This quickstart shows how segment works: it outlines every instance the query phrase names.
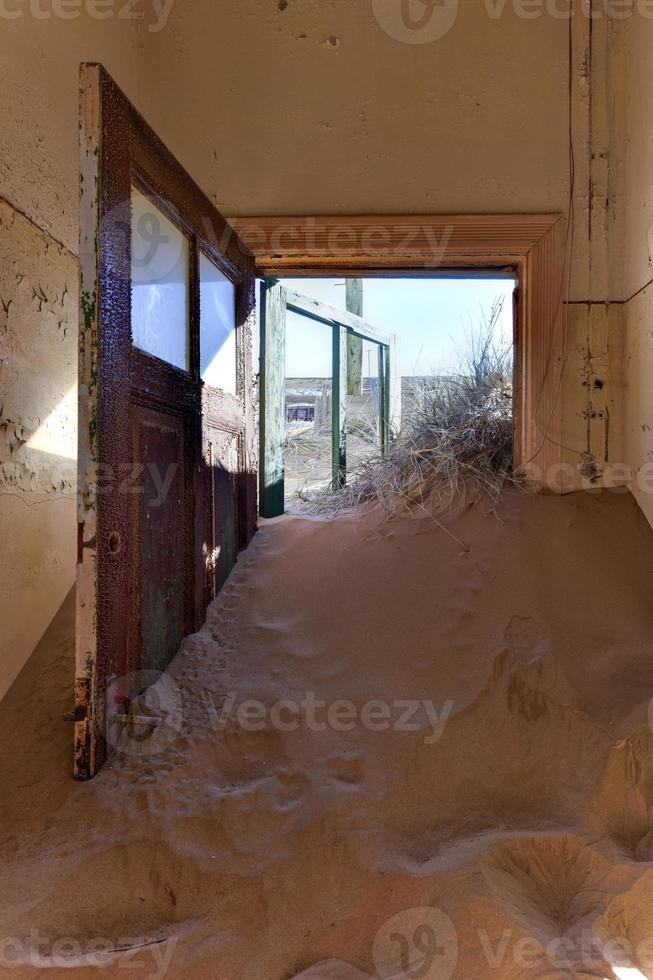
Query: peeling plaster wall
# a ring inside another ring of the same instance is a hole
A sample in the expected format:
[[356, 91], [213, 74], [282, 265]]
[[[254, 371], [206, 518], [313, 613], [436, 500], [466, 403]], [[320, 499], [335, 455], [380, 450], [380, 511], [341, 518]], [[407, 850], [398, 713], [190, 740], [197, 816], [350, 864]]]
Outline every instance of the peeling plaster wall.
[[650, 95], [653, 85], [653, 21], [633, 25], [627, 36], [627, 138], [625, 142], [627, 174], [627, 197], [624, 212], [625, 261], [624, 280], [625, 355], [624, 360], [625, 384], [625, 435], [626, 457], [632, 469], [632, 489], [648, 519], [653, 525], [653, 286], [650, 282], [653, 278], [653, 106]]
[[623, 462], [623, 387], [621, 379], [622, 369], [622, 320], [621, 309], [606, 302], [591, 302], [569, 304], [567, 311], [567, 357], [562, 376], [561, 395], [563, 422], [563, 464], [565, 468], [565, 484], [569, 490], [590, 489], [597, 486], [618, 487], [626, 485], [628, 474]]
[[[0, 20], [0, 80], [4, 97], [0, 135], [0, 543], [0, 699], [24, 664], [74, 582], [76, 554], [76, 432], [78, 241], [78, 68], [81, 60], [102, 60], [121, 84], [138, 97], [137, 53], [143, 24], [116, 20], [97, 21], [84, 15], [74, 20], [35, 17], [27, 4], [15, 3], [5, 7], [21, 15]], [[48, 13], [46, 1], [37, 8]]]
[[0, 390], [0, 525], [2, 529], [2, 554], [0, 598], [0, 698], [4, 693], [72, 586], [75, 559], [76, 483], [77, 259], [7, 205], [0, 202]]

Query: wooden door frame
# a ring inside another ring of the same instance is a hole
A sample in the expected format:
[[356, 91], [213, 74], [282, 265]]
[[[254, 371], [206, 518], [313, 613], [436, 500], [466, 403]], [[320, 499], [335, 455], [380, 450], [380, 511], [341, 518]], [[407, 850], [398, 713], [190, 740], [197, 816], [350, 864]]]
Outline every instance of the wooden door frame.
[[255, 256], [257, 275], [264, 277], [321, 276], [368, 276], [427, 277], [478, 274], [488, 270], [514, 273], [516, 279], [514, 399], [515, 425], [515, 465], [527, 472], [534, 485], [547, 492], [561, 493], [561, 375], [564, 364], [564, 338], [565, 222], [562, 213], [544, 214], [369, 216], [327, 216], [233, 217], [228, 220]]
[[[205, 549], [211, 503], [202, 440], [211, 391], [201, 380], [199, 341], [199, 254], [203, 251], [236, 287], [236, 302], [238, 399], [221, 393], [225, 406], [222, 421], [226, 431], [240, 432], [237, 486], [240, 509], [240, 544], [245, 547], [256, 526], [256, 459], [251, 344], [255, 311], [254, 260], [215, 207], [171, 154], [100, 64], [84, 62], [80, 67], [80, 298], [78, 428], [78, 525], [74, 775], [83, 779], [94, 774], [107, 756], [105, 686], [110, 675], [142, 672], [144, 664], [135, 663], [129, 640], [132, 586], [124, 566], [139, 542], [130, 540], [136, 476], [132, 452], [131, 415], [134, 379], [138, 380], [138, 402], [167, 406], [178, 396], [193, 456], [185, 508], [188, 519], [189, 558], [184, 593], [189, 601], [186, 631], [200, 628], [210, 596]], [[188, 370], [178, 369], [134, 347], [131, 341], [131, 184], [137, 185], [189, 239], [190, 354]]]
[[385, 334], [359, 315], [284, 287], [276, 278], [263, 279], [260, 296], [259, 472], [259, 514], [267, 518], [279, 516], [285, 511], [285, 349], [287, 312], [320, 324], [332, 332], [331, 344], [332, 414], [331, 429], [332, 487], [344, 488], [347, 478], [347, 445], [346, 396], [350, 339], [354, 338], [374, 344], [378, 350], [378, 374], [380, 387], [379, 414], [380, 449], [386, 452], [392, 432], [398, 430], [401, 398], [397, 368], [397, 337], [393, 334]]

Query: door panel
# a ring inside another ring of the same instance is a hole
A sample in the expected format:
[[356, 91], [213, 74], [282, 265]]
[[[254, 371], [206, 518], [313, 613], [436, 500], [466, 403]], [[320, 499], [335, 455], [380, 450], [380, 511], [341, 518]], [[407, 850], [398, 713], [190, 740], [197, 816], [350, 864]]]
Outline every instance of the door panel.
[[[83, 64], [80, 73], [80, 267], [78, 535], [75, 776], [91, 777], [106, 757], [116, 717], [140, 691], [143, 673], [162, 670], [174, 655], [183, 635], [201, 626], [207, 606], [256, 528], [254, 421], [251, 334], [254, 312], [254, 259], [214, 207], [143, 120], [100, 65]], [[217, 352], [228, 344], [205, 382], [200, 367], [200, 256], [210, 259], [215, 283], [203, 302], [214, 302], [212, 334]], [[210, 381], [224, 378], [230, 392], [211, 387]], [[224, 370], [233, 353], [235, 371]]]
[[139, 461], [141, 475], [135, 500], [139, 513], [134, 515], [134, 524], [140, 531], [134, 564], [136, 573], [134, 584], [142, 610], [132, 640], [136, 664], [142, 659], [147, 670], [163, 670], [175, 654], [184, 635], [192, 626], [184, 617], [188, 604], [189, 575], [192, 571], [192, 523], [188, 520], [186, 498], [187, 487], [185, 459], [187, 455], [188, 434], [183, 419], [137, 406], [134, 412], [135, 438], [134, 458]]

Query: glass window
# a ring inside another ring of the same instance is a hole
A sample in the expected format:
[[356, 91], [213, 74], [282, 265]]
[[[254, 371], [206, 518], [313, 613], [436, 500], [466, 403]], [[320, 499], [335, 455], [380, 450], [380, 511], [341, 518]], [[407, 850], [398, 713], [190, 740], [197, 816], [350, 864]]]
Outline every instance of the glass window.
[[132, 281], [132, 341], [135, 346], [179, 368], [189, 371], [189, 242], [185, 235], [140, 191], [133, 186], [131, 191], [132, 213], [131, 235], [132, 249], [131, 269]]
[[209, 385], [236, 396], [237, 390], [236, 329], [235, 286], [215, 265], [206, 255], [200, 253], [200, 366], [201, 378]]
[[379, 344], [362, 339], [360, 351], [362, 375], [361, 393], [346, 396], [347, 447], [347, 467], [349, 476], [355, 476], [357, 471], [380, 452], [380, 411], [379, 354], [381, 349]]
[[285, 494], [287, 503], [312, 489], [328, 487], [332, 479], [332, 395], [333, 391], [332, 362], [333, 331], [331, 327], [291, 312], [286, 317], [285, 438], [284, 442]]

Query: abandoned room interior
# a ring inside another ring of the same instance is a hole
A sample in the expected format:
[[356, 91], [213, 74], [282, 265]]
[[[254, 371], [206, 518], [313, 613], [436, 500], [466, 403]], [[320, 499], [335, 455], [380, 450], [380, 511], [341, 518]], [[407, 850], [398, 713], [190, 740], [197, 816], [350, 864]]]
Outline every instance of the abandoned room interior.
[[598, 980], [653, 980], [653, 6], [642, 0], [0, 0], [3, 97], [0, 164], [0, 976], [242, 980]]

